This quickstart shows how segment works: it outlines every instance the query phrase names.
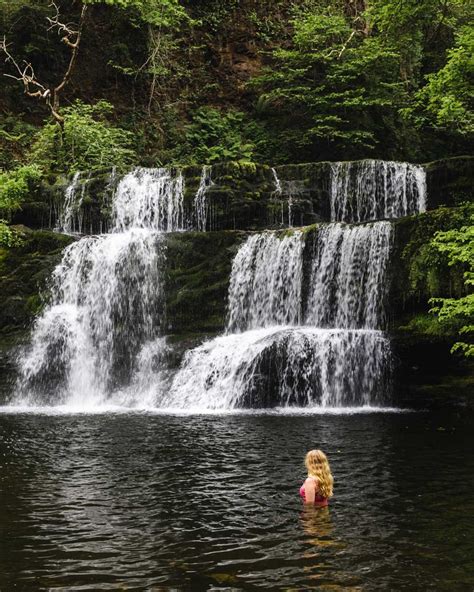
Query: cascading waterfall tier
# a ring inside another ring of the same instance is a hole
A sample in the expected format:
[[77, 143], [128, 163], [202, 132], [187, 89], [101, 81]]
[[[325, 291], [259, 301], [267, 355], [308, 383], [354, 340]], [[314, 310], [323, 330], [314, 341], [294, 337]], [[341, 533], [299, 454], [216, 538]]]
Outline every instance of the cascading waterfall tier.
[[353, 226], [337, 223], [321, 226], [318, 230], [314, 248], [306, 308], [305, 323], [312, 326], [323, 327], [378, 329], [385, 327], [385, 306], [389, 281], [388, 270], [392, 240], [392, 228], [390, 222], [373, 222], [375, 223]]
[[[390, 222], [379, 221], [421, 211], [425, 208], [425, 183], [423, 169], [405, 163], [364, 162], [331, 164], [331, 223], [321, 224], [311, 234], [297, 230], [284, 234], [265, 232], [251, 235], [241, 246], [233, 262], [229, 288], [226, 333], [186, 353], [179, 370], [173, 373], [168, 367], [169, 347], [162, 330], [164, 309], [163, 270], [167, 258], [163, 232], [210, 228], [207, 192], [212, 185], [211, 167], [203, 167], [192, 211], [184, 207], [184, 178], [178, 170], [137, 168], [115, 184], [111, 205], [110, 233], [85, 237], [67, 248], [51, 279], [51, 298], [42, 315], [36, 321], [30, 346], [21, 355], [16, 400], [29, 404], [60, 403], [84, 408], [108, 402], [128, 406], [155, 406], [197, 410], [279, 406], [351, 406], [384, 404], [389, 390], [391, 367], [390, 343], [383, 331], [392, 233]], [[77, 173], [68, 189], [59, 223], [63, 231], [82, 232], [81, 206], [87, 179]], [[294, 191], [290, 181], [280, 181], [274, 170], [275, 200]], [[292, 209], [289, 203], [287, 223], [292, 224]]]
[[426, 211], [426, 173], [422, 167], [406, 163], [373, 160], [350, 162], [331, 162], [330, 196], [331, 220], [351, 223], [385, 219], [391, 219]]
[[186, 229], [183, 203], [184, 187], [184, 179], [180, 170], [174, 177], [168, 169], [161, 168], [155, 169], [137, 168], [122, 179], [118, 185], [112, 206], [112, 219], [114, 230], [119, 231], [124, 231], [130, 228], [145, 228], [168, 232]]
[[31, 346], [20, 362], [20, 375], [19, 392], [22, 399], [26, 394], [32, 403], [47, 396], [58, 402], [67, 402], [79, 405], [101, 403], [113, 389], [131, 375], [144, 344], [154, 339], [159, 328], [163, 309], [163, 293], [161, 276], [164, 254], [160, 246], [161, 238], [160, 234], [141, 229], [134, 229], [123, 233], [85, 237], [66, 248], [61, 262], [54, 271], [51, 284], [51, 301], [34, 327]]
[[271, 168], [275, 188], [272, 194], [272, 201], [274, 205], [272, 214], [269, 221], [273, 225], [278, 225], [291, 227], [295, 227], [294, 205], [300, 201], [305, 195], [304, 182], [296, 180], [281, 180], [278, 175], [275, 168]]
[[218, 337], [187, 353], [181, 369], [176, 376], [171, 388], [159, 404], [165, 407], [198, 410], [226, 410], [245, 407], [261, 408], [279, 406], [313, 406], [330, 407], [373, 405], [383, 402], [386, 398], [386, 390], [390, 372], [390, 344], [381, 331], [322, 329], [311, 327], [287, 327], [277, 326]]
[[[161, 335], [164, 302], [162, 277], [165, 255], [162, 231], [180, 230], [183, 226], [182, 202], [183, 180], [180, 172], [174, 177], [165, 169], [154, 170], [138, 169], [121, 179], [112, 201], [112, 228], [109, 234], [84, 237], [66, 248], [61, 261], [52, 274], [50, 301], [34, 326], [31, 343], [20, 359], [16, 399], [32, 404], [45, 401], [83, 406], [105, 403], [113, 392], [123, 393], [123, 385], [132, 384], [144, 390], [146, 372], [151, 377], [151, 370], [162, 357], [166, 347]], [[153, 375], [155, 379], [161, 375], [158, 370]]]
[[228, 320], [227, 331], [231, 333], [244, 331], [250, 329], [274, 325], [299, 324], [301, 316], [302, 252], [304, 244], [301, 231], [295, 231], [293, 234], [280, 239], [273, 233], [254, 234], [242, 245], [233, 261], [228, 298]]
[[281, 238], [271, 233], [252, 235], [241, 247], [233, 262], [229, 292], [228, 335], [214, 339], [187, 353], [170, 391], [162, 405], [199, 409], [229, 409], [241, 407], [298, 406], [334, 406], [377, 405], [386, 400], [389, 389], [391, 363], [390, 342], [378, 328], [383, 325], [388, 265], [391, 242], [391, 225], [387, 221], [352, 227], [342, 224], [331, 224], [319, 227], [311, 269], [304, 326], [296, 326], [302, 321], [304, 235], [299, 231]]
[[213, 184], [211, 176], [211, 167], [208, 165], [204, 165], [202, 169], [201, 177], [199, 186], [194, 199], [194, 208], [196, 224], [196, 229], [202, 232], [206, 231], [208, 223], [208, 213], [209, 205], [207, 202], [207, 193], [209, 189]]
[[56, 231], [68, 234], [80, 234], [83, 230], [83, 217], [82, 206], [89, 176], [84, 180], [80, 172], [76, 172], [73, 177], [65, 192], [63, 202], [59, 212]]

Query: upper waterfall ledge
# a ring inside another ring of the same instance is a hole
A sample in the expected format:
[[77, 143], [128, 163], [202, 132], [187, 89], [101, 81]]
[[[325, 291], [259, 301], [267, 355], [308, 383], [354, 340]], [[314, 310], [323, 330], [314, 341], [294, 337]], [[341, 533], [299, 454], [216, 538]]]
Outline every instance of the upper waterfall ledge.
[[[365, 167], [370, 174], [370, 163], [379, 163], [379, 175], [385, 173], [390, 182], [401, 182], [391, 162], [366, 160], [343, 163], [318, 162], [274, 167], [251, 163], [222, 163], [211, 167], [187, 166], [180, 169], [169, 167], [170, 175], [182, 174], [183, 185], [182, 204], [182, 229], [209, 230], [255, 230], [293, 226], [305, 226], [322, 221], [339, 220], [347, 222], [398, 217], [402, 215], [414, 213], [410, 200], [417, 198], [418, 190], [414, 194], [410, 187], [416, 179], [409, 174], [406, 207], [394, 209], [389, 203], [373, 205], [378, 202], [376, 190], [368, 183], [368, 191], [374, 190], [377, 202], [368, 203], [356, 214], [345, 184], [351, 180], [351, 171]], [[414, 171], [420, 166], [426, 174], [426, 210], [434, 209], [441, 205], [454, 206], [466, 201], [472, 201], [472, 187], [474, 183], [474, 157], [460, 156], [420, 165], [408, 165]], [[86, 234], [103, 232], [111, 226], [113, 192], [124, 175], [119, 175], [116, 171], [104, 170], [92, 173], [86, 172], [76, 178], [75, 191], [80, 211], [80, 231]], [[13, 222], [35, 228], [55, 228], [58, 224], [65, 199], [66, 189], [73, 184], [73, 179], [52, 176], [32, 193], [31, 198], [15, 216]], [[73, 230], [78, 230], [78, 221], [68, 212], [67, 222]], [[339, 187], [339, 202], [334, 202], [334, 191]], [[396, 163], [399, 172], [403, 170], [404, 163]]]

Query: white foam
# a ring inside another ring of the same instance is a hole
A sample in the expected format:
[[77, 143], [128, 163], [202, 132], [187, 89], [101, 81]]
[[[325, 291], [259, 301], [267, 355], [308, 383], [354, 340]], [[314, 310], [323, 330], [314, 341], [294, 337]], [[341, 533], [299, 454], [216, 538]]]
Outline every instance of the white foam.
[[346, 407], [279, 407], [268, 409], [242, 409], [222, 410], [195, 408], [191, 407], [187, 409], [168, 407], [170, 408], [146, 407], [128, 407], [104, 404], [90, 407], [64, 405], [54, 406], [42, 406], [12, 405], [0, 406], [0, 415], [38, 415], [57, 416], [80, 415], [100, 415], [121, 414], [140, 415], [191, 416], [278, 416], [292, 417], [312, 415], [321, 415], [338, 416], [368, 414], [390, 414], [411, 413], [415, 411], [407, 408], [366, 406]]

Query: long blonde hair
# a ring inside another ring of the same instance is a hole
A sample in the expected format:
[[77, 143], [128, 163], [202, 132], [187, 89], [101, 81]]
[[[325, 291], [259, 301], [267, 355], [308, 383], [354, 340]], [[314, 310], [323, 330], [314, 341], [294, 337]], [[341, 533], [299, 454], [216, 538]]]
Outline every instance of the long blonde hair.
[[328, 460], [325, 454], [321, 450], [315, 449], [316, 450], [311, 450], [306, 454], [305, 463], [308, 473], [308, 477], [312, 477], [318, 479], [319, 488], [319, 492], [322, 497], [329, 498], [333, 496], [333, 478]]

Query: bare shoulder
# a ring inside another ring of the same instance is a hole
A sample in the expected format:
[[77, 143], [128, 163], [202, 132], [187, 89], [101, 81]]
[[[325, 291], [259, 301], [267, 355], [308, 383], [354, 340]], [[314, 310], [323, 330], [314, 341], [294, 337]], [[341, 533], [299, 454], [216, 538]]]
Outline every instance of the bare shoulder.
[[310, 487], [314, 487], [315, 489], [318, 485], [318, 479], [314, 477], [307, 477], [304, 483], [305, 488]]

